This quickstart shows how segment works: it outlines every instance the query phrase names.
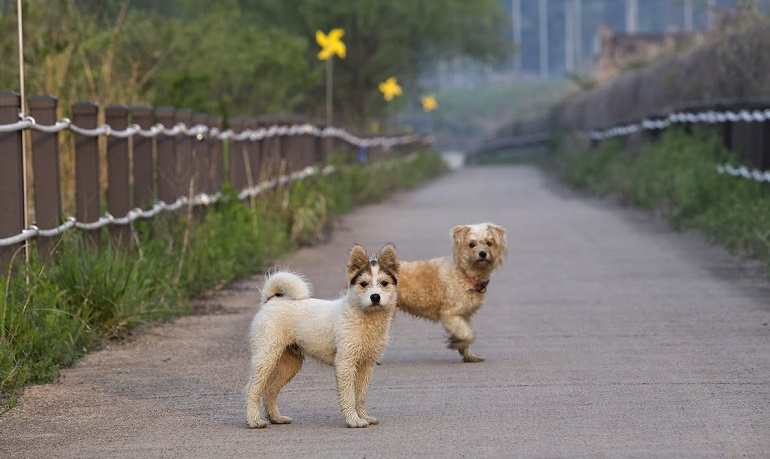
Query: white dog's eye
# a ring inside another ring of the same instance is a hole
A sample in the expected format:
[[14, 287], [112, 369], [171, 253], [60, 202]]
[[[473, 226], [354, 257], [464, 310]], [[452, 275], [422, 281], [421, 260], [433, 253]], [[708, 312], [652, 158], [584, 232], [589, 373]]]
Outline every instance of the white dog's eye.
[[469, 245], [470, 248], [474, 248], [476, 245], [476, 243], [475, 242], [471, 242]]
[[385, 287], [389, 284], [388, 283], [387, 281], [383, 281], [379, 284], [383, 287]]
[[369, 284], [365, 281], [362, 281], [359, 285], [363, 288], [367, 287], [368, 285]]

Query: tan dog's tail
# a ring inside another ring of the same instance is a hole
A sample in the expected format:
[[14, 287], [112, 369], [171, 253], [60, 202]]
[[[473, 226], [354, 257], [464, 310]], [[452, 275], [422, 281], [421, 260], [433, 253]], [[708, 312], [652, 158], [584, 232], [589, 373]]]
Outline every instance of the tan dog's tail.
[[261, 299], [263, 304], [275, 297], [285, 297], [296, 300], [311, 298], [311, 288], [308, 282], [301, 276], [295, 273], [287, 271], [279, 271], [268, 275], [261, 290]]

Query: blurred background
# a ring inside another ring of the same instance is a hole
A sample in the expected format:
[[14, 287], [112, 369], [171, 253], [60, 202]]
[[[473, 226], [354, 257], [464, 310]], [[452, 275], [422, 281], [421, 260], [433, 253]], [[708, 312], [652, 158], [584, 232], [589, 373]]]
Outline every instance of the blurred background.
[[[539, 116], [580, 94], [671, 57], [725, 40], [750, 28], [763, 26], [770, 1], [763, 0], [452, 0], [417, 2], [409, 0], [334, 1], [309, 0], [57, 0], [24, 0], [24, 52], [26, 93], [57, 95], [63, 116], [76, 101], [129, 105], [172, 106], [224, 117], [266, 115], [303, 115], [323, 123], [325, 98], [325, 64], [316, 58], [315, 31], [342, 27], [348, 54], [334, 61], [334, 123], [360, 133], [420, 132], [434, 134], [439, 149], [467, 151], [515, 122]], [[0, 89], [19, 91], [16, 0], [3, 0], [1, 4]], [[377, 84], [396, 76], [404, 93], [391, 102], [384, 101]], [[761, 56], [761, 38], [746, 40], [746, 60]], [[419, 101], [426, 95], [436, 96], [437, 108], [427, 113]], [[711, 98], [731, 95], [708, 93]]]

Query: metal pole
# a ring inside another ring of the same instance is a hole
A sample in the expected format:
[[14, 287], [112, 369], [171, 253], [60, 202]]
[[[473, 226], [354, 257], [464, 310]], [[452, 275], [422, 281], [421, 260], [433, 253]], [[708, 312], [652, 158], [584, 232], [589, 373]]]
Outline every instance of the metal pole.
[[548, 79], [549, 74], [548, 51], [548, 32], [547, 9], [547, 0], [539, 0], [539, 27], [540, 61], [540, 76], [543, 80]]
[[626, 0], [626, 34], [633, 34], [638, 32], [638, 0]]
[[522, 54], [523, 50], [522, 43], [522, 27], [521, 0], [512, 0], [512, 37], [514, 45], [518, 47], [518, 48], [514, 55], [514, 75], [517, 79], [521, 77]]
[[[22, 0], [17, 0], [18, 41], [19, 61], [20, 99], [20, 107], [22, 115], [27, 113], [27, 104], [25, 92], [24, 56], [23, 49], [23, 25]], [[27, 132], [22, 132], [21, 140], [22, 154], [22, 174], [23, 212], [23, 224], [26, 229], [29, 225], [29, 214], [27, 172]], [[30, 258], [29, 243], [24, 242], [25, 252], [25, 259], [28, 264]]]
[[575, 34], [575, 60], [576, 70], [580, 72], [584, 71], [583, 66], [583, 55], [582, 46], [583, 42], [582, 19], [582, 0], [573, 0], [574, 4]]
[[692, 0], [684, 0], [683, 9], [684, 7], [683, 16], [683, 27], [684, 31], [689, 33], [693, 32], [694, 20], [694, 10]]
[[332, 81], [333, 77], [332, 62], [333, 57], [329, 57], [326, 61], [326, 122], [327, 126], [331, 126], [333, 123], [332, 92]]
[[565, 70], [567, 74], [574, 73], [575, 69], [574, 52], [574, 40], [575, 30], [574, 23], [574, 3], [568, 1], [565, 5], [565, 28], [564, 32], [565, 48]]

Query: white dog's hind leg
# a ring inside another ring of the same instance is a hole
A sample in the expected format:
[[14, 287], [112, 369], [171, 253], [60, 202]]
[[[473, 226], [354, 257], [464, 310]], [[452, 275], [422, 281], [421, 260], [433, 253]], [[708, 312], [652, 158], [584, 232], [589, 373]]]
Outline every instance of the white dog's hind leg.
[[477, 356], [470, 351], [469, 347], [475, 340], [475, 335], [466, 318], [458, 315], [441, 315], [440, 321], [450, 336], [447, 341], [447, 347], [451, 349], [457, 349], [465, 362], [480, 362], [485, 361], [483, 357]]
[[366, 394], [375, 363], [367, 361], [360, 363], [356, 374], [355, 391], [355, 406], [358, 416], [368, 422], [369, 425], [375, 425], [380, 423], [376, 418], [368, 415], [365, 409]]
[[349, 359], [339, 358], [335, 362], [335, 366], [338, 394], [338, 398], [342, 414], [345, 418], [348, 427], [359, 428], [369, 426], [368, 422], [360, 417], [356, 410], [356, 395], [355, 386], [357, 365]]
[[262, 352], [252, 357], [252, 373], [247, 388], [247, 425], [251, 428], [263, 428], [267, 426], [267, 422], [261, 418], [260, 407], [260, 400], [265, 390], [268, 379], [273, 371], [281, 354], [278, 350], [267, 349], [267, 352]]
[[291, 418], [280, 414], [277, 403], [277, 399], [279, 392], [299, 371], [303, 363], [302, 355], [293, 350], [287, 349], [282, 354], [275, 368], [272, 372], [268, 380], [265, 391], [264, 400], [266, 414], [269, 421], [274, 424], [287, 424], [292, 422]]

